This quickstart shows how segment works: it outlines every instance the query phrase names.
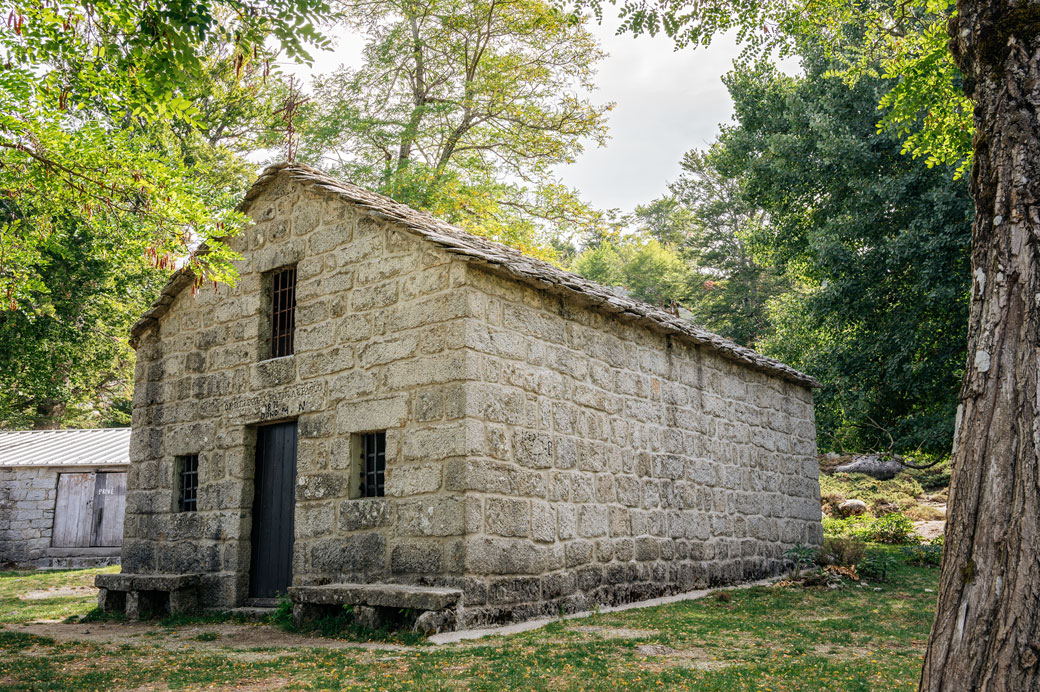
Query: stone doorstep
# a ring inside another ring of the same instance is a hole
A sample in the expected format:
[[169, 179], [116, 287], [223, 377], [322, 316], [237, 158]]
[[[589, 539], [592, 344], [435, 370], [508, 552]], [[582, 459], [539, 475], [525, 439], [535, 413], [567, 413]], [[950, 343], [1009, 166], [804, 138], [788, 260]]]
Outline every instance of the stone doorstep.
[[356, 605], [374, 607], [405, 608], [424, 611], [438, 611], [454, 607], [461, 602], [463, 591], [456, 589], [398, 584], [379, 584], [340, 583], [317, 586], [304, 586], [290, 587], [288, 593], [291, 600], [298, 604], [331, 605]]
[[100, 574], [95, 576], [95, 586], [114, 591], [155, 591], [170, 592], [199, 587], [200, 582], [200, 574], [179, 574], [173, 575], [161, 574], [121, 574]]

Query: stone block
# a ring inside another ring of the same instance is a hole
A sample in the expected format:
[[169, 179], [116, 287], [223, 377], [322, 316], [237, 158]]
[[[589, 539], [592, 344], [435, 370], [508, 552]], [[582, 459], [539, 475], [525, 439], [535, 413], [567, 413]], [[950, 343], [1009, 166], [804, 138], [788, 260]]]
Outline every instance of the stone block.
[[513, 452], [515, 461], [522, 466], [538, 469], [545, 469], [553, 466], [553, 439], [549, 433], [530, 430], [516, 430], [513, 435]]
[[498, 498], [487, 498], [485, 502], [484, 514], [486, 528], [489, 534], [510, 537], [526, 537], [530, 535], [530, 502], [525, 500]]
[[395, 545], [391, 553], [391, 572], [395, 574], [422, 574], [435, 575], [440, 573], [442, 567], [441, 550], [439, 544], [423, 542], [425, 543], [404, 543]]
[[467, 572], [473, 574], [493, 574], [497, 575], [524, 574], [541, 574], [546, 568], [546, 549], [525, 539], [494, 538], [478, 536], [465, 538], [465, 550], [464, 567]]
[[362, 533], [341, 537], [315, 540], [310, 545], [310, 558], [312, 571], [321, 574], [335, 574], [365, 572], [378, 572], [385, 569], [386, 561], [386, 546], [384, 537], [377, 533]]
[[397, 506], [397, 532], [399, 536], [443, 536], [462, 535], [464, 531], [464, 503], [462, 497], [442, 496], [433, 496], [426, 498], [409, 501], [398, 501]]
[[441, 464], [418, 464], [403, 466], [391, 466], [386, 469], [385, 486], [386, 495], [398, 497], [416, 495], [434, 492], [440, 489], [441, 483]]
[[578, 530], [579, 535], [586, 538], [604, 536], [608, 533], [609, 519], [609, 512], [606, 506], [585, 504], [581, 506], [579, 513]]
[[358, 498], [340, 502], [339, 527], [342, 531], [351, 532], [391, 525], [393, 517], [393, 507], [389, 501], [381, 498]]

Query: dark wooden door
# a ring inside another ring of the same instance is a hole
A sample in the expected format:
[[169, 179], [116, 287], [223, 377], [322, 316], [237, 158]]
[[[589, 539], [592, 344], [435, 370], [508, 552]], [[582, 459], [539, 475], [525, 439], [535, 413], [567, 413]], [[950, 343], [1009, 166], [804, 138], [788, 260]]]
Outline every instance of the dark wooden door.
[[296, 476], [297, 422], [291, 422], [257, 428], [255, 487], [253, 504], [252, 549], [251, 553], [250, 594], [251, 598], [273, 598], [286, 592], [292, 580], [292, 566], [294, 499]]

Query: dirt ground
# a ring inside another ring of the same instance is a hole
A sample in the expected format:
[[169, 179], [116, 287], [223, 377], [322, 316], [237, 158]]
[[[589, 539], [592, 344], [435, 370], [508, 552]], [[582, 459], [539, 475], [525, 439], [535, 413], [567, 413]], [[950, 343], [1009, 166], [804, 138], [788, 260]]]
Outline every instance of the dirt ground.
[[312, 648], [342, 649], [349, 648], [384, 651], [402, 651], [409, 647], [377, 642], [356, 642], [290, 633], [267, 625], [230, 623], [194, 624], [171, 628], [159, 628], [152, 622], [96, 622], [81, 624], [42, 621], [32, 623], [3, 625], [5, 630], [49, 637], [59, 641], [81, 641], [126, 644], [146, 644], [171, 649], [180, 649], [190, 642], [192, 649], [235, 650]]

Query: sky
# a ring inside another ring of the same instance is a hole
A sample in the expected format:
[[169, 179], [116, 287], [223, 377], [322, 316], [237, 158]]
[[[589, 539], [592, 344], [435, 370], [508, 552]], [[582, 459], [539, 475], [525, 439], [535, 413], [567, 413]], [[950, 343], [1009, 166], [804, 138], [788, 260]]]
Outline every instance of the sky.
[[[739, 49], [730, 37], [718, 37], [709, 48], [675, 50], [667, 36], [616, 36], [616, 19], [605, 16], [603, 24], [590, 26], [609, 55], [600, 65], [594, 101], [616, 103], [609, 117], [610, 139], [604, 148], [591, 144], [575, 163], [556, 170], [564, 183], [581, 191], [584, 199], [601, 209], [620, 208], [624, 213], [665, 193], [667, 183], [678, 177], [680, 157], [690, 148], [704, 148], [714, 140], [720, 124], [730, 121], [733, 106], [720, 77], [730, 70]], [[284, 65], [285, 72], [303, 77], [332, 71], [340, 65], [355, 66], [360, 64], [361, 44], [359, 38], [340, 29], [335, 36], [335, 49], [315, 54], [312, 66]]]

